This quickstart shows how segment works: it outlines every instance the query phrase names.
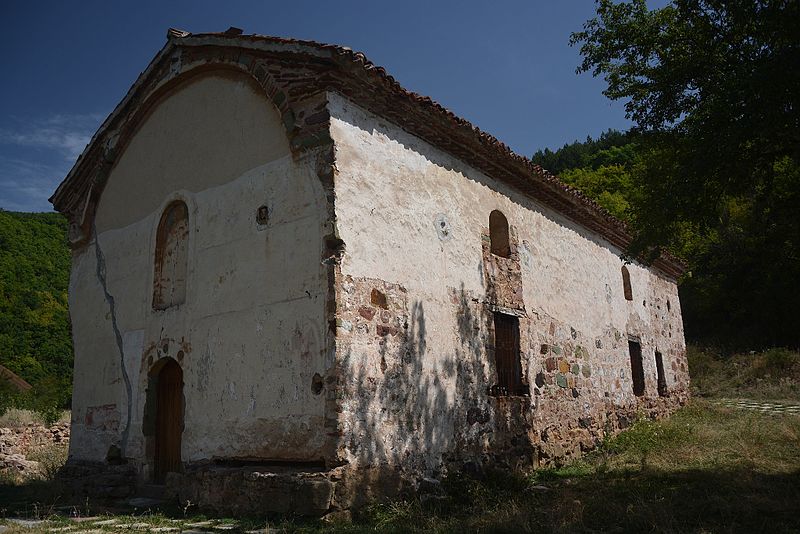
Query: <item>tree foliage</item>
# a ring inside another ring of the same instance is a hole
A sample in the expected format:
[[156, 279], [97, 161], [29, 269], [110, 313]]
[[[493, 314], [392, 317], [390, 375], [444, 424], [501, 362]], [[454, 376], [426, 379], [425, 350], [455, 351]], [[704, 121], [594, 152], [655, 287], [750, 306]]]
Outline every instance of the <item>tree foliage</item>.
[[589, 135], [584, 142], [576, 141], [566, 144], [555, 152], [547, 148], [538, 150], [532, 157], [532, 161], [540, 165], [547, 170], [555, 174], [560, 174], [567, 169], [588, 168], [596, 168], [601, 165], [617, 164], [626, 165], [632, 163], [632, 159], [635, 155], [633, 148], [633, 136], [628, 132], [621, 132], [610, 129], [600, 135], [599, 139], [592, 139]]
[[[683, 221], [693, 221], [703, 229], [715, 227], [729, 197], [768, 198], [773, 194], [776, 163], [787, 157], [800, 162], [800, 27], [800, 2], [788, 0], [677, 0], [662, 9], [648, 10], [645, 0], [622, 1], [599, 0], [596, 17], [585, 23], [583, 31], [572, 34], [571, 43], [580, 45], [583, 61], [578, 70], [604, 76], [607, 83], [606, 97], [624, 100], [627, 113], [651, 151], [641, 182], [641, 198], [634, 209], [642, 247], [675, 243]], [[759, 202], [754, 208], [767, 208]]]
[[[73, 358], [67, 297], [70, 257], [66, 242], [67, 222], [61, 215], [54, 213], [16, 213], [0, 210], [0, 362], [35, 387], [24, 403], [30, 407], [40, 408], [40, 404], [63, 406], [69, 403], [72, 376]], [[2, 397], [9, 397], [7, 390]]]
[[[679, 222], [680, 232], [672, 251], [687, 261], [690, 271], [680, 285], [683, 314], [688, 338], [694, 343], [710, 343], [734, 350], [796, 344], [797, 331], [792, 324], [797, 294], [797, 257], [790, 253], [794, 243], [800, 243], [797, 225], [768, 223], [758, 216], [764, 211], [752, 208], [754, 200], [743, 197], [729, 197], [722, 211], [719, 223], [709, 231], [699, 232], [695, 223], [684, 221]], [[636, 203], [645, 150], [638, 144], [632, 143], [619, 147], [631, 152], [628, 164], [614, 163], [605, 166], [607, 149], [593, 152], [576, 142], [552, 152], [555, 160], [561, 157], [560, 150], [585, 153], [583, 161], [594, 162], [583, 167], [564, 169], [559, 176], [561, 180], [581, 190], [617, 217], [627, 221], [630, 215], [630, 206]], [[779, 221], [787, 221], [796, 216], [800, 199], [800, 168], [787, 157], [776, 163], [776, 195], [769, 207], [772, 217]], [[584, 144], [593, 147], [594, 140]]]
[[800, 2], [796, 0], [675, 0], [664, 8], [648, 10], [645, 0], [597, 1], [597, 16], [585, 23], [582, 31], [572, 34], [571, 44], [579, 45], [583, 60], [577, 71], [605, 77], [607, 97], [624, 101], [627, 114], [636, 124], [631, 134], [636, 141], [638, 160], [628, 167], [632, 185], [625, 195], [629, 205], [625, 212], [636, 234], [630, 253], [652, 258], [664, 246], [688, 259], [692, 270], [682, 286], [687, 334], [735, 346], [800, 345], [800, 321], [792, 309], [800, 294], [800, 219], [798, 215], [800, 141]]
[[576, 141], [568, 144], [553, 152], [549, 149], [539, 150], [533, 155], [532, 160], [549, 171], [558, 174], [562, 181], [579, 189], [612, 214], [623, 220], [627, 220], [633, 185], [631, 177], [631, 169], [639, 160], [638, 146], [632, 133], [609, 130], [595, 140], [588, 136], [585, 142]]

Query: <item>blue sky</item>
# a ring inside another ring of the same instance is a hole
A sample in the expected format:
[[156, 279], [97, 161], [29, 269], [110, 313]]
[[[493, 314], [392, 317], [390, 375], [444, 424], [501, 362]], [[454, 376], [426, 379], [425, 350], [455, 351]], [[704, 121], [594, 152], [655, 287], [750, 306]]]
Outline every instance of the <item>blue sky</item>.
[[602, 97], [603, 82], [588, 75], [575, 75], [579, 51], [568, 46], [568, 35], [594, 14], [593, 0], [469, 1], [327, 1], [177, 1], [161, 2], [0, 0], [0, 68], [0, 208], [18, 211], [50, 211], [49, 196], [67, 172], [93, 133], [164, 43], [167, 28], [173, 26], [193, 32], [222, 31], [233, 25], [254, 33], [315, 40], [339, 44], [364, 52], [372, 61], [386, 68], [404, 87], [430, 97], [528, 157], [539, 148], [556, 148], [575, 139], [595, 136], [609, 128], [624, 129], [629, 126], [621, 103], [613, 103]]

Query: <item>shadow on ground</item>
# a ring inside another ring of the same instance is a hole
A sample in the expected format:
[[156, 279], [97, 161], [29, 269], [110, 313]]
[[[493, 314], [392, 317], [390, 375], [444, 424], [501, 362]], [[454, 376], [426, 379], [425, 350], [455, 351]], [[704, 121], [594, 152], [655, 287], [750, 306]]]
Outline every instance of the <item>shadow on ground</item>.
[[423, 503], [418, 502], [375, 507], [363, 518], [363, 526], [378, 526], [381, 530], [404, 531], [412, 524], [416, 530], [523, 532], [797, 532], [800, 527], [800, 471], [790, 474], [766, 474], [743, 470], [722, 471], [694, 470], [667, 473], [643, 469], [634, 471], [569, 476], [567, 472], [539, 472], [532, 477], [519, 477], [497, 474], [480, 481], [460, 479], [447, 481], [447, 496]]
[[[404, 532], [409, 531], [584, 532], [797, 532], [800, 528], [800, 471], [788, 474], [765, 474], [744, 469], [730, 470], [691, 470], [666, 473], [646, 468], [629, 471], [573, 473], [568, 467], [557, 471], [540, 471], [528, 476], [492, 473], [481, 479], [456, 477], [444, 481], [441, 494], [408, 501], [373, 505], [363, 510], [352, 523], [330, 523], [320, 520], [272, 517], [268, 523], [271, 527], [293, 531], [351, 532], [369, 530]], [[53, 483], [36, 482], [20, 486], [0, 486], [0, 504], [4, 517], [23, 517], [34, 519], [59, 517], [118, 516], [120, 522], [152, 522], [155, 527], [171, 519], [188, 522], [206, 519], [178, 507], [156, 511], [105, 506], [101, 503], [71, 503], [61, 500]], [[243, 520], [244, 524], [252, 525], [256, 520]], [[263, 526], [264, 517], [257, 521]]]

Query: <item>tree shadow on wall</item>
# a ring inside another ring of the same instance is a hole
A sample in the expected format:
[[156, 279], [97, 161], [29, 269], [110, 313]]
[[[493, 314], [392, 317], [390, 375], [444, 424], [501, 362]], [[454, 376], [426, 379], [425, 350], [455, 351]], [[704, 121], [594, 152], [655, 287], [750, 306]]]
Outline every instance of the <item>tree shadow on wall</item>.
[[[426, 304], [415, 300], [395, 312], [378, 311], [375, 322], [359, 323], [343, 358], [343, 387], [340, 423], [343, 445], [350, 454], [348, 460], [359, 466], [346, 485], [351, 489], [343, 504], [358, 506], [376, 497], [396, 495], [412, 489], [422, 476], [440, 478], [445, 466], [477, 473], [488, 461], [497, 466], [497, 459], [509, 459], [502, 467], [515, 467], [519, 456], [525, 457], [528, 464], [535, 452], [524, 430], [524, 414], [514, 414], [514, 408], [487, 395], [494, 369], [487, 359], [490, 336], [491, 316], [481, 302], [462, 288], [449, 290], [450, 306], [435, 311], [450, 317], [452, 332], [436, 332], [436, 340], [451, 340], [443, 346], [431, 346]], [[436, 321], [437, 328], [447, 328], [444, 321]]]

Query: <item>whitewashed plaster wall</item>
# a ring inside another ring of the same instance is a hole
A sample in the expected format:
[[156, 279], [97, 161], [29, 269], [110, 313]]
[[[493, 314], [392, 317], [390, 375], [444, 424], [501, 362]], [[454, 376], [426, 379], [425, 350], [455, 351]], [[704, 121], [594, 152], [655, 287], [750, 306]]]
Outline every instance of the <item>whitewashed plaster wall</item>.
[[[182, 461], [239, 457], [317, 459], [322, 455], [324, 396], [311, 392], [313, 374], [325, 374], [325, 305], [328, 279], [320, 262], [326, 200], [312, 163], [293, 160], [279, 115], [268, 98], [243, 75], [214, 72], [193, 77], [170, 91], [153, 107], [117, 160], [100, 199], [95, 222], [96, 232], [88, 245], [74, 252], [70, 288], [70, 302], [75, 350], [75, 381], [71, 459], [103, 461], [111, 444], [122, 448], [124, 456], [148, 464], [142, 427], [148, 371], [160, 358], [182, 356], [185, 404]], [[186, 302], [163, 311], [152, 310], [155, 234], [163, 209], [176, 198], [185, 201], [189, 210], [189, 251]], [[269, 224], [257, 225], [256, 211], [261, 204], [269, 206]]]
[[[331, 132], [336, 148], [336, 210], [338, 231], [347, 248], [341, 266], [342, 276], [396, 284], [405, 290], [407, 316], [423, 350], [417, 376], [399, 396], [419, 396], [408, 409], [419, 437], [403, 441], [398, 436], [404, 422], [387, 423], [387, 394], [382, 396], [379, 384], [370, 399], [358, 398], [358, 384], [352, 384], [343, 401], [345, 435], [353, 432], [351, 462], [401, 459], [415, 448], [428, 450], [434, 464], [441, 452], [453, 447], [458, 431], [454, 407], [460, 402], [458, 383], [465, 356], [463, 336], [459, 336], [459, 318], [454, 312], [453, 295], [486, 296], [481, 236], [488, 231], [490, 211], [501, 210], [518, 237], [525, 308], [530, 321], [553, 317], [564, 328], [574, 328], [587, 344], [597, 368], [611, 362], [619, 372], [608, 376], [595, 373], [590, 394], [596, 400], [610, 399], [621, 405], [637, 402], [631, 389], [627, 342], [619, 337], [628, 334], [641, 336], [648, 397], [656, 397], [654, 350], [662, 351], [669, 387], [683, 389], [681, 374], [669, 371], [672, 362], [683, 362], [684, 338], [676, 283], [656, 271], [636, 263], [629, 265], [634, 301], [624, 300], [620, 251], [582, 227], [356, 105], [338, 94], [330, 94]], [[387, 348], [392, 343], [367, 333], [361, 317], [340, 323], [339, 338], [345, 372], [363, 384], [383, 383]], [[544, 363], [535, 338], [523, 341], [523, 364], [530, 382]], [[613, 347], [595, 348], [595, 340], [613, 339], [617, 334], [613, 356], [606, 354]], [[436, 229], [443, 219], [448, 226], [448, 236], [440, 238]], [[384, 425], [384, 432], [370, 432], [369, 426]], [[375, 415], [366, 425], [364, 410]], [[359, 290], [346, 286], [343, 295]], [[548, 337], [543, 326], [538, 338]], [[477, 363], [486, 374], [485, 362]], [[614, 380], [623, 377], [621, 386]]]

